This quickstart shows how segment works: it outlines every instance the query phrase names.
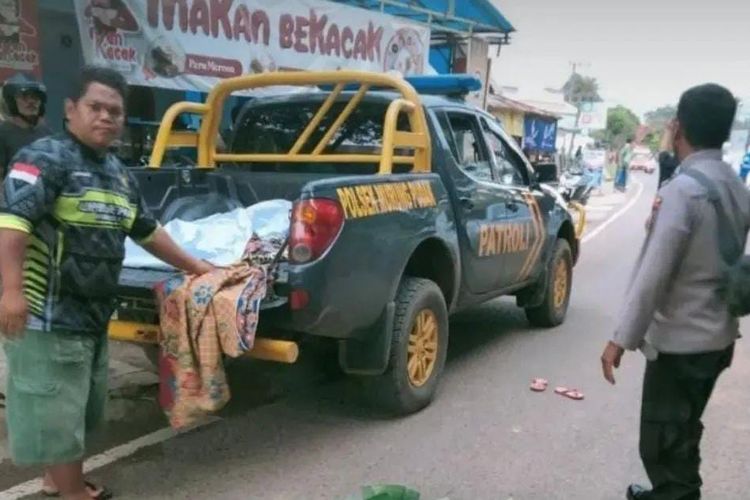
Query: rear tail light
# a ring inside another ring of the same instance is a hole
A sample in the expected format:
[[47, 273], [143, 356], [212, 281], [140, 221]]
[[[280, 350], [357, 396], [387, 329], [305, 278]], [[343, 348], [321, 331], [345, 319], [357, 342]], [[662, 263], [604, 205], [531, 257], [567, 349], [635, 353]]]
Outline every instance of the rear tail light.
[[319, 198], [299, 201], [295, 204], [292, 215], [289, 246], [290, 262], [300, 264], [311, 262], [321, 257], [336, 239], [344, 222], [344, 215], [343, 210], [339, 202], [335, 200]]
[[302, 289], [293, 289], [289, 295], [289, 302], [291, 310], [297, 311], [305, 308], [309, 303], [309, 294], [306, 290]]

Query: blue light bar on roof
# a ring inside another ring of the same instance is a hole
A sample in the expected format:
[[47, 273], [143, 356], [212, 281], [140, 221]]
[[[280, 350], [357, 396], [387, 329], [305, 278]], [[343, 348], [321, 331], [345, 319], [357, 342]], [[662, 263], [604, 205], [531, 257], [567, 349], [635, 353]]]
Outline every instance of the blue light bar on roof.
[[410, 76], [405, 78], [415, 89], [419, 94], [440, 95], [463, 95], [472, 92], [479, 91], [482, 87], [482, 83], [480, 79], [472, 75], [466, 74], [443, 74], [445, 75], [421, 76]]
[[[475, 76], [467, 74], [446, 74], [442, 75], [420, 76], [413, 76], [405, 77], [404, 80], [411, 84], [419, 94], [431, 95], [460, 96], [480, 90], [482, 86], [481, 80]], [[344, 90], [349, 91], [356, 91], [359, 87], [358, 83], [345, 86]], [[329, 91], [333, 89], [333, 85], [321, 85], [318, 87], [324, 90]], [[383, 87], [372, 87], [371, 90], [392, 90], [391, 88]]]

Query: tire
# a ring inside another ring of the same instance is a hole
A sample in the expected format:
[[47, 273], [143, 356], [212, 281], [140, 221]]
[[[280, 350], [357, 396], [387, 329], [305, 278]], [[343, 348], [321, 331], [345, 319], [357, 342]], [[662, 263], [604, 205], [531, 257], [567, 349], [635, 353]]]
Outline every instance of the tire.
[[[396, 296], [394, 322], [389, 363], [385, 373], [374, 379], [374, 393], [378, 405], [388, 411], [398, 415], [404, 415], [416, 412], [430, 404], [434, 397], [443, 371], [447, 355], [449, 329], [446, 305], [441, 291], [435, 283], [425, 279], [407, 277], [402, 280]], [[409, 354], [410, 340], [414, 342], [418, 353]], [[422, 369], [417, 369], [420, 354], [425, 362]], [[410, 375], [410, 355], [414, 367]], [[424, 326], [418, 331], [420, 322]], [[429, 345], [435, 346], [430, 350]]]
[[[525, 308], [526, 317], [533, 326], [548, 328], [559, 326], [564, 322], [570, 301], [570, 294], [572, 286], [572, 271], [573, 267], [571, 247], [565, 239], [558, 239], [556, 244], [545, 275], [546, 281], [545, 285], [544, 300], [540, 306]], [[565, 282], [561, 283], [563, 278]]]

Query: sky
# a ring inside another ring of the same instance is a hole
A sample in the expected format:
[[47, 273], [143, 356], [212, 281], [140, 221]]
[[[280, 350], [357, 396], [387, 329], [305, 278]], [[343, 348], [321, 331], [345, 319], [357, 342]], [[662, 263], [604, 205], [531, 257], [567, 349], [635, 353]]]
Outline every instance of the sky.
[[500, 56], [493, 63], [493, 77], [499, 84], [529, 88], [560, 87], [571, 73], [571, 62], [581, 62], [578, 72], [598, 78], [603, 98], [615, 104], [624, 104], [640, 114], [666, 104], [676, 104], [682, 92], [693, 85], [709, 82], [725, 85], [737, 96], [750, 98], [750, 0], [491, 0], [518, 30], [511, 36], [511, 45], [502, 47]]

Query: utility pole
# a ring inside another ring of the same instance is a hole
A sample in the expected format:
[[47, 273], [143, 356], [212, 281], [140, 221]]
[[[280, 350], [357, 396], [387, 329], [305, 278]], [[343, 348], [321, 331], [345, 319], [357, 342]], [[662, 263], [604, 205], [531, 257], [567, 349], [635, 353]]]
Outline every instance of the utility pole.
[[[572, 133], [571, 139], [568, 152], [568, 156], [572, 156], [573, 154], [574, 145], [577, 134], [581, 116], [581, 103], [577, 98], [572, 103], [577, 109], [575, 122], [574, 129]], [[570, 77], [578, 73], [578, 69], [580, 66], [589, 67], [590, 63], [582, 61], [572, 61], [568, 63], [571, 67], [571, 73]]]
[[571, 68], [571, 77], [573, 73], [574, 74], [578, 73], [578, 69], [579, 67], [583, 67], [587, 68], [591, 66], [592, 65], [588, 62], [584, 61], [571, 61], [570, 60], [569, 65]]

